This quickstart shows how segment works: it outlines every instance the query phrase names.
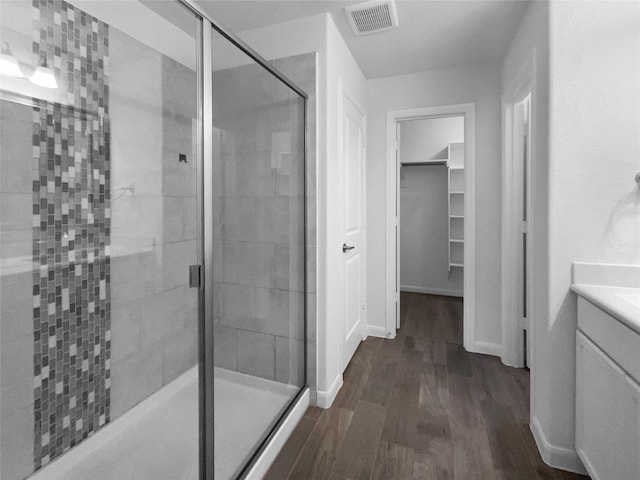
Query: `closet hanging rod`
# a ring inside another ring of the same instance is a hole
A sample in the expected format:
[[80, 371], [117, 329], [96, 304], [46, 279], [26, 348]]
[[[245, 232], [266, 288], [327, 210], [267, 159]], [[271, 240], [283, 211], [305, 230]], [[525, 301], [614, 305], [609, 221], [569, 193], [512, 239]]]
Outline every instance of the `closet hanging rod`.
[[401, 161], [401, 166], [428, 166], [447, 165], [447, 161], [445, 160], [441, 160], [443, 161], [438, 161], [416, 162], [412, 162], [402, 163]]

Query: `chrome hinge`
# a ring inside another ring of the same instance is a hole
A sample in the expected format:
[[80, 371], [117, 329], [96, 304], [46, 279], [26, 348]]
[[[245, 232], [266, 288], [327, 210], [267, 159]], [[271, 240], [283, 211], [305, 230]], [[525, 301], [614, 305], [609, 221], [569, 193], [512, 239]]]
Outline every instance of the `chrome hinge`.
[[194, 265], [189, 265], [189, 288], [202, 288], [202, 265], [198, 264]]

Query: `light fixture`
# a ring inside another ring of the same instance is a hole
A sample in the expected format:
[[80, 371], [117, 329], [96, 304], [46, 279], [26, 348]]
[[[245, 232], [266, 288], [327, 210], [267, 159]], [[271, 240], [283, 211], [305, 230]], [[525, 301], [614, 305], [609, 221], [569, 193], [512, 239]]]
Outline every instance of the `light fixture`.
[[7, 76], [14, 77], [24, 77], [18, 61], [12, 54], [9, 43], [7, 42], [3, 42], [0, 57], [0, 74]]
[[48, 67], [45, 55], [43, 55], [41, 63], [36, 69], [32, 75], [29, 80], [33, 83], [43, 87], [52, 89], [59, 88], [54, 74], [52, 70]]

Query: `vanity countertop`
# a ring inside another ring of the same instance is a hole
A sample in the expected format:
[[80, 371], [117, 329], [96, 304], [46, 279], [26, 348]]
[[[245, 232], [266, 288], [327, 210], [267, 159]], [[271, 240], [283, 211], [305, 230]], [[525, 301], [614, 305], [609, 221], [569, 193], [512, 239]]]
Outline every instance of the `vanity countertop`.
[[640, 288], [605, 285], [597, 285], [573, 283], [572, 290], [610, 315], [614, 317], [636, 332], [640, 334]]

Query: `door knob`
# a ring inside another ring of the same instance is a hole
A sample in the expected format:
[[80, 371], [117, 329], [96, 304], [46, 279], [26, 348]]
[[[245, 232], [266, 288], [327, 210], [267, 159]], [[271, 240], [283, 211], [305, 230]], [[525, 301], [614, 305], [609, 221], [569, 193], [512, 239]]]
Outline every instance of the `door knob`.
[[352, 250], [356, 247], [352, 246], [349, 246], [345, 243], [344, 242], [342, 248], [343, 252], [347, 252]]

